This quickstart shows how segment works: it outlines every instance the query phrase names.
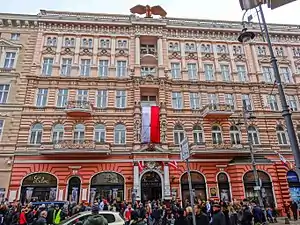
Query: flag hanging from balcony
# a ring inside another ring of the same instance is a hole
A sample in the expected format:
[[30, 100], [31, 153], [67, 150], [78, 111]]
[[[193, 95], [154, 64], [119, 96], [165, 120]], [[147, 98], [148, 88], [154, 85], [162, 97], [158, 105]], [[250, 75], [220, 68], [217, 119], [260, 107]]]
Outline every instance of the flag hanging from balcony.
[[287, 160], [284, 156], [279, 153], [280, 152], [275, 151], [275, 152], [278, 156], [283, 165], [287, 167], [288, 169], [292, 169], [293, 167], [292, 163]]
[[148, 107], [142, 107], [142, 121], [141, 138], [142, 143], [160, 143], [160, 108], [157, 106], [152, 106]]
[[173, 169], [178, 169], [178, 165], [176, 161], [172, 161], [168, 163], [170, 167], [175, 168]]
[[143, 171], [144, 167], [145, 169], [144, 161], [138, 161], [138, 167], [140, 172]]

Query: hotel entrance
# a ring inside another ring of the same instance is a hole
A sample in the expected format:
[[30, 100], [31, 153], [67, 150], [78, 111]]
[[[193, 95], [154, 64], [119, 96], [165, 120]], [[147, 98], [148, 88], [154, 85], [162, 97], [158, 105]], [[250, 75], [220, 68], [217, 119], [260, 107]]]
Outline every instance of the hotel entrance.
[[149, 201], [156, 200], [161, 200], [162, 198], [162, 182], [161, 178], [158, 173], [153, 171], [149, 171], [144, 174], [143, 175], [141, 178], [141, 197], [142, 201], [146, 201], [151, 200]]

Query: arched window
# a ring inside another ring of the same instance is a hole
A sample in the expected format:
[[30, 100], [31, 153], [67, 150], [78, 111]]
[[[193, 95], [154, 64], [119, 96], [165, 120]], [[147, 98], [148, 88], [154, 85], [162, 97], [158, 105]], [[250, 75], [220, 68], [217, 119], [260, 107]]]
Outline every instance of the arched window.
[[89, 48], [93, 48], [93, 41], [94, 40], [90, 39], [88, 41], [88, 46]]
[[183, 127], [181, 125], [177, 124], [177, 126], [176, 124], [173, 131], [174, 139], [174, 143], [175, 145], [179, 145], [184, 139], [185, 134], [184, 131]]
[[77, 124], [74, 128], [74, 143], [82, 143], [84, 141], [85, 135], [85, 126], [82, 124]]
[[213, 125], [212, 128], [212, 140], [213, 144], [221, 144], [223, 142], [222, 137], [222, 132], [220, 126], [216, 125]]
[[119, 124], [115, 126], [114, 133], [114, 143], [117, 144], [126, 144], [126, 128], [123, 124]]
[[73, 48], [75, 45], [75, 39], [73, 38], [71, 38], [70, 43]]
[[[206, 191], [206, 185], [205, 178], [201, 173], [194, 171], [190, 171], [192, 187], [194, 189], [195, 197], [200, 200], [207, 200]], [[186, 200], [190, 200], [190, 194], [188, 182], [188, 175], [186, 171], [181, 177], [180, 183], [181, 185], [182, 201], [185, 202]]]
[[71, 45], [70, 40], [69, 38], [65, 38], [64, 41], [64, 46], [66, 46], [66, 47]]
[[105, 141], [106, 133], [105, 126], [102, 124], [97, 124], [94, 129], [94, 141], [100, 143], [104, 143]]
[[227, 202], [230, 202], [231, 200], [230, 187], [229, 180], [227, 174], [222, 172], [223, 173], [219, 173], [217, 177], [218, 186], [219, 192], [220, 200]]
[[194, 144], [199, 145], [199, 144], [204, 143], [204, 133], [202, 127], [199, 125], [195, 125], [193, 128], [193, 134]]
[[64, 134], [64, 126], [61, 124], [57, 124], [53, 127], [52, 134], [52, 141], [53, 143], [57, 143], [63, 140]]
[[178, 43], [174, 43], [174, 48], [173, 46], [174, 51], [179, 51], [179, 47]]
[[254, 145], [258, 145], [259, 143], [259, 137], [258, 132], [254, 126], [249, 126], [248, 129], [248, 141], [249, 141]]
[[169, 42], [169, 51], [172, 51], [174, 46], [173, 47], [173, 42]]
[[82, 45], [83, 47], [87, 47], [88, 45], [88, 41], [85, 37], [83, 40], [82, 38]]
[[35, 124], [31, 127], [30, 140], [30, 144], [41, 144], [43, 131], [43, 125], [41, 123], [37, 123]]
[[280, 126], [280, 125], [276, 127], [276, 131], [278, 142], [278, 144], [283, 145], [287, 145], [288, 143], [288, 142], [285, 129], [284, 130], [283, 126]]
[[189, 51], [190, 47], [190, 46], [187, 42], [185, 45], [185, 51]]
[[52, 44], [52, 38], [50, 37], [48, 37], [46, 41], [46, 45], [49, 46], [53, 45]]
[[296, 131], [297, 131], [298, 142], [300, 143], [300, 125], [297, 125]]
[[69, 179], [68, 186], [68, 194], [67, 198], [69, 202], [74, 202], [78, 203], [79, 201], [80, 194], [81, 188], [81, 181], [79, 177], [73, 177]]
[[57, 45], [57, 38], [55, 36], [52, 40], [52, 45], [55, 46]]
[[235, 145], [240, 144], [241, 144], [241, 137], [239, 129], [238, 130], [237, 126], [231, 126], [230, 129], [230, 134], [231, 144]]

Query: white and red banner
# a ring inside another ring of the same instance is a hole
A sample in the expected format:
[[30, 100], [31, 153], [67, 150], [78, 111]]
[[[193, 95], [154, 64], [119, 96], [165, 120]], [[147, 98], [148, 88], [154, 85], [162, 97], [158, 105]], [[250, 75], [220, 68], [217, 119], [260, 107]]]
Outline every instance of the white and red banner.
[[138, 161], [138, 167], [140, 172], [143, 171], [144, 167], [145, 167], [144, 162], [145, 161]]
[[146, 107], [142, 107], [142, 120], [141, 135], [141, 139], [142, 143], [160, 143], [160, 108], [157, 106], [148, 106]]
[[279, 153], [280, 152], [275, 151], [275, 152], [278, 156], [283, 165], [290, 169], [294, 168], [293, 167], [292, 163], [287, 160], [284, 156]]
[[177, 161], [172, 161], [168, 163], [170, 167], [175, 168], [173, 169], [178, 169], [178, 166]]

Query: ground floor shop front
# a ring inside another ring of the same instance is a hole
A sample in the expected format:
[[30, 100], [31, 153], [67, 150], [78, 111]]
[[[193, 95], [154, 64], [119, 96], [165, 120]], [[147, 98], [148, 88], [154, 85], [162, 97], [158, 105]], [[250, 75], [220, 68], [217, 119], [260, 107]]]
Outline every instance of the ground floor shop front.
[[[167, 160], [145, 159], [143, 169], [139, 166], [138, 162], [131, 160], [112, 159], [108, 160], [59, 160], [21, 159], [16, 158], [13, 166], [8, 195], [10, 202], [18, 198], [23, 202], [34, 200], [44, 201], [65, 200], [78, 202], [83, 201], [93, 202], [96, 198], [114, 199], [121, 201], [164, 199], [164, 200], [179, 199], [183, 201], [189, 198], [188, 178], [185, 164], [178, 161], [177, 168]], [[257, 194], [254, 190], [255, 184], [252, 168], [249, 163], [239, 164], [229, 163], [224, 160], [215, 161], [209, 160], [191, 159], [190, 163], [193, 191], [195, 196], [200, 200], [217, 199], [228, 201], [235, 199], [240, 200], [246, 198], [255, 199]], [[290, 171], [279, 162], [266, 164], [258, 163], [257, 167], [260, 179], [261, 191], [265, 204], [282, 207], [284, 202], [293, 199], [300, 200], [300, 189], [299, 180], [296, 174]]]

